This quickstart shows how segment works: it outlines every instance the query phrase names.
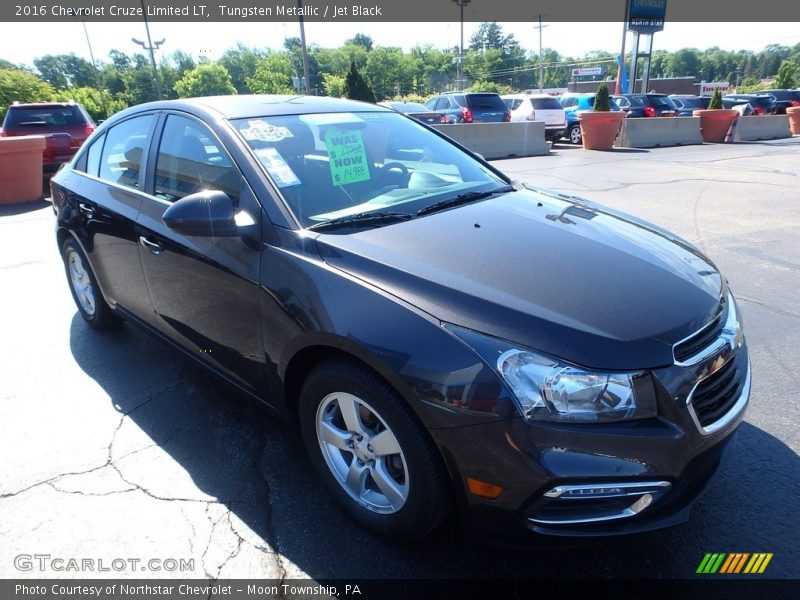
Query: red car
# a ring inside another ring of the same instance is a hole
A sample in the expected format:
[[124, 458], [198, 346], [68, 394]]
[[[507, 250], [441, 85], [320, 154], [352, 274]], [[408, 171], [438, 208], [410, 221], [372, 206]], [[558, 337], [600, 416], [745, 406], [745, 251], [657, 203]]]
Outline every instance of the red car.
[[46, 103], [15, 103], [9, 106], [0, 133], [1, 137], [33, 135], [44, 135], [46, 139], [46, 147], [43, 154], [44, 172], [55, 172], [61, 164], [70, 160], [95, 128], [96, 124], [82, 106], [73, 102], [48, 102]]

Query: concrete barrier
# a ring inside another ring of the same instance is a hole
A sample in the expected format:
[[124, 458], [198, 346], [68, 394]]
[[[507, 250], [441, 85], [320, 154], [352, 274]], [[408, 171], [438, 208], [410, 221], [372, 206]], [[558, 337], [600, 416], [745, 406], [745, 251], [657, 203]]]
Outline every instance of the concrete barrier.
[[624, 120], [621, 132], [615, 143], [616, 147], [644, 148], [702, 144], [703, 140], [701, 134], [699, 117], [657, 117], [655, 118], [628, 118]]
[[43, 162], [43, 153], [46, 144], [45, 137], [41, 135], [30, 136], [8, 137], [0, 138], [0, 204], [8, 204], [19, 203], [36, 200], [42, 198]]
[[790, 129], [788, 115], [771, 115], [749, 116], [739, 117], [735, 127], [733, 142], [779, 139], [792, 137], [792, 133]]
[[548, 154], [550, 147], [545, 138], [545, 131], [544, 122], [492, 123], [452, 124], [433, 125], [434, 128], [473, 151], [480, 154], [487, 159], [497, 159], [515, 157], [522, 157]]

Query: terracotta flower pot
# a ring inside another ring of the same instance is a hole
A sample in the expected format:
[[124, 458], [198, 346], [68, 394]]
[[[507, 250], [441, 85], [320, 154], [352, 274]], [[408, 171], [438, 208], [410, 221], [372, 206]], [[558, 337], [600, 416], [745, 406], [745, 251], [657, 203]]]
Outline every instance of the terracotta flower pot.
[[800, 107], [789, 107], [786, 111], [789, 118], [789, 122], [791, 131], [794, 135], [800, 135]]
[[709, 143], [724, 143], [726, 135], [733, 121], [739, 114], [737, 110], [733, 109], [706, 109], [704, 110], [693, 110], [693, 116], [700, 117], [701, 134], [704, 142]]
[[619, 133], [622, 123], [626, 116], [626, 113], [622, 111], [587, 111], [580, 114], [578, 118], [580, 125], [582, 138], [583, 148], [593, 150], [611, 150], [615, 139]]
[[38, 135], [0, 138], [0, 204], [7, 204], [18, 203], [36, 200], [42, 197], [43, 163], [43, 152], [45, 148], [45, 136]]

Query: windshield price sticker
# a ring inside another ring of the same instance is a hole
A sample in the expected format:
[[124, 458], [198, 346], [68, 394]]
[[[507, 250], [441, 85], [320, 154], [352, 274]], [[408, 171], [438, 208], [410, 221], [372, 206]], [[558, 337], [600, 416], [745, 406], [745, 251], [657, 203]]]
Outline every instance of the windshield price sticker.
[[325, 142], [328, 153], [332, 181], [334, 185], [345, 185], [370, 179], [365, 148], [361, 131], [355, 130], [347, 130], [339, 128], [331, 128], [325, 137]]
[[285, 127], [274, 126], [260, 119], [256, 120], [248, 120], [249, 127], [241, 131], [244, 138], [249, 141], [258, 140], [273, 143], [278, 142], [284, 139], [293, 137], [293, 134]]
[[288, 187], [301, 184], [301, 182], [294, 172], [275, 147], [257, 149], [255, 152], [261, 162], [267, 170], [275, 183], [280, 188]]

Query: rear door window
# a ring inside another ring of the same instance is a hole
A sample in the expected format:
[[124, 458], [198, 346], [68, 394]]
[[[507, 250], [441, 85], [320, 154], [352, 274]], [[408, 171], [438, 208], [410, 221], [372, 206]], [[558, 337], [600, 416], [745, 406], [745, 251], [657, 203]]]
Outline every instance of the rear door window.
[[103, 135], [93, 141], [86, 151], [85, 149], [75, 163], [74, 170], [81, 171], [94, 176], [98, 176], [99, 169], [102, 155], [103, 145], [105, 139], [105, 135]]
[[143, 115], [126, 120], [110, 128], [106, 134], [106, 141], [103, 147], [99, 168], [99, 177], [105, 180], [132, 188], [139, 188], [140, 174], [142, 169], [144, 153], [149, 144], [151, 132], [154, 121], [154, 115]]

